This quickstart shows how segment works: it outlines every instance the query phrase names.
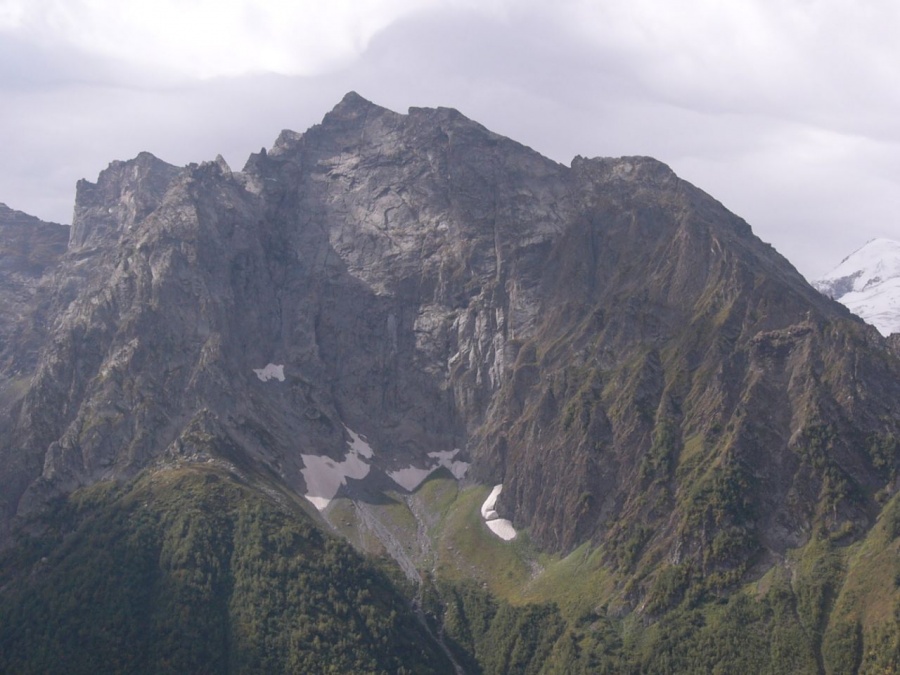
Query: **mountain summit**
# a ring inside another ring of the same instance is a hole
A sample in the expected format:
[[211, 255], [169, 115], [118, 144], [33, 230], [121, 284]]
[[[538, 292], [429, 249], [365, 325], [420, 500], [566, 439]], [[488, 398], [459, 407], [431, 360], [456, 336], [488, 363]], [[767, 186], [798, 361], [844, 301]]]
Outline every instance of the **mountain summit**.
[[834, 270], [812, 283], [818, 290], [848, 307], [851, 311], [876, 327], [885, 336], [900, 332], [900, 242], [882, 238], [875, 238], [848, 256]]
[[[814, 289], [741, 219], [652, 157], [582, 158], [563, 166], [448, 109], [413, 108], [400, 115], [351, 93], [304, 134], [287, 130], [237, 172], [220, 160], [176, 168], [148, 154], [110, 165], [95, 182], [79, 181], [68, 249], [41, 267], [34, 293], [41, 314], [29, 322], [0, 315], [2, 334], [11, 336], [1, 375], [0, 493], [4, 541], [22, 559], [70, 570], [64, 541], [78, 548], [75, 560], [93, 559], [92, 532], [116, 531], [120, 554], [177, 605], [182, 582], [210, 600], [209, 635], [229, 634], [240, 664], [271, 638], [282, 650], [269, 671], [304, 662], [335, 620], [354, 622], [356, 670], [416, 668], [421, 659], [383, 648], [414, 614], [426, 646], [458, 671], [525, 672], [527, 663], [556, 663], [560, 672], [591, 672], [595, 654], [615, 652], [630, 669], [654, 670], [607, 628], [633, 613], [649, 621], [716, 609], [716, 603], [759, 581], [761, 597], [731, 609], [765, 633], [812, 626], [792, 644], [798, 664], [822, 663], [824, 647], [851, 635], [870, 644], [876, 629], [860, 617], [868, 590], [840, 599], [851, 545], [887, 551], [879, 524], [896, 491], [900, 449], [900, 362], [879, 334]], [[247, 608], [270, 597], [255, 564], [293, 570], [304, 556], [333, 563], [365, 602], [367, 619], [349, 611], [356, 601], [316, 585], [328, 613], [317, 628], [294, 623], [288, 600], [268, 624]], [[413, 615], [399, 612], [395, 595], [373, 597], [374, 578], [321, 531], [326, 530], [401, 571], [416, 591]], [[494, 653], [480, 639], [510, 640], [530, 626], [538, 631], [526, 645]], [[184, 612], [156, 610], [164, 639], [177, 641]], [[43, 599], [45, 575], [36, 573], [18, 581]], [[52, 543], [19, 550], [15, 541], [29, 531]], [[143, 609], [142, 584], [125, 584], [129, 604]], [[829, 570], [827, 589], [805, 572], [821, 564]], [[388, 632], [375, 631], [377, 605], [392, 618]], [[572, 651], [574, 630], [595, 645]], [[0, 267], [0, 288], [15, 281]], [[15, 564], [0, 579], [18, 579]], [[183, 671], [203, 669], [187, 659]]]

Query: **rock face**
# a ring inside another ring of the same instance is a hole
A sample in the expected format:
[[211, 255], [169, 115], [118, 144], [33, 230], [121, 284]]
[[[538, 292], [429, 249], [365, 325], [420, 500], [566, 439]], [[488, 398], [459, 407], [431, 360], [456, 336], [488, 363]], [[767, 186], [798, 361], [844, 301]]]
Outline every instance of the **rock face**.
[[872, 525], [876, 491], [894, 488], [900, 433], [900, 364], [879, 335], [809, 286], [788, 262], [754, 236], [747, 224], [653, 158], [577, 159], [567, 168], [442, 107], [393, 113], [351, 93], [305, 134], [283, 131], [270, 151], [251, 156], [242, 172], [232, 172], [222, 160], [177, 169], [147, 154], [109, 166], [95, 184], [80, 182], [67, 254], [52, 261], [48, 333], [28, 386], [14, 402], [1, 456], [6, 520], [40, 506], [50, 496], [104, 479], [128, 478], [154, 463], [220, 460], [312, 497], [309, 456], [328, 456], [327, 466], [350, 466], [334, 487], [366, 500], [411, 468], [426, 469], [440, 453], [472, 464], [465, 480], [504, 485], [495, 511], [546, 549], [565, 551], [587, 540], [636, 543], [627, 563], [691, 560], [726, 581], [804, 541], [814, 526], [855, 536]]
[[31, 378], [37, 367], [39, 353], [45, 346], [51, 324], [54, 290], [54, 274], [66, 250], [70, 228], [58, 224], [45, 222], [0, 204], [0, 342], [0, 434], [4, 439], [0, 445], [0, 504], [4, 507], [0, 522], [0, 542], [3, 538], [9, 517], [15, 510], [10, 497], [21, 493], [40, 468], [36, 461], [25, 461], [29, 457], [12, 449], [11, 435], [14, 422], [11, 418], [11, 411], [21, 405], [21, 400], [28, 390]]
[[3, 372], [9, 375], [30, 374], [34, 367], [35, 352], [41, 341], [33, 340], [29, 348], [24, 333], [31, 329], [40, 329], [43, 325], [42, 313], [45, 309], [47, 280], [49, 273], [55, 269], [66, 249], [70, 228], [54, 223], [48, 223], [0, 204], [0, 301], [4, 310], [0, 321], [0, 361], [3, 365]]
[[839, 301], [860, 317], [877, 328], [885, 336], [900, 332], [900, 242], [879, 238], [870, 241], [842, 261], [836, 268], [820, 279], [813, 282], [813, 286], [829, 297]]

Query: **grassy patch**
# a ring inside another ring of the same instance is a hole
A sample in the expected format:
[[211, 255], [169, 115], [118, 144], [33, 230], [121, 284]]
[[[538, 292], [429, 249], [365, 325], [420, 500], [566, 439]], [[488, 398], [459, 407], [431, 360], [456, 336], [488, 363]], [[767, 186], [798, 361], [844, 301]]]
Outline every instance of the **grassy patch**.
[[573, 618], [583, 615], [609, 599], [616, 593], [616, 578], [603, 563], [602, 552], [586, 543], [562, 559], [547, 557], [540, 560], [542, 569], [522, 591], [518, 599], [524, 602], [557, 603], [564, 617]]
[[490, 531], [481, 517], [480, 508], [491, 490], [485, 486], [475, 486], [461, 491], [440, 526], [437, 571], [439, 577], [454, 580], [476, 579], [486, 584], [491, 591], [503, 599], [517, 596], [518, 590], [530, 580], [530, 569], [525, 560], [533, 556], [532, 548], [525, 533], [520, 532], [516, 539], [509, 542], [504, 541]]

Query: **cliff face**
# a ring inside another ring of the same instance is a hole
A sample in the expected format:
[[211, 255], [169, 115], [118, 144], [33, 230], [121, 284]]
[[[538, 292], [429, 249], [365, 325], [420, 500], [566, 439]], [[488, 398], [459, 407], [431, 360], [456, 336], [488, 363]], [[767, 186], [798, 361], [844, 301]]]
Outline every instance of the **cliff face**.
[[897, 366], [875, 333], [814, 292], [786, 262], [721, 205], [650, 160], [579, 160], [573, 164], [581, 215], [552, 243], [544, 269], [539, 327], [521, 344], [506, 385], [498, 392], [495, 413], [479, 433], [481, 457], [504, 476], [505, 508], [544, 545], [569, 550], [588, 538], [621, 544], [635, 541], [643, 566], [690, 561], [723, 581], [739, 578], [753, 563], [781, 558], [787, 549], [804, 544], [815, 527], [858, 535], [866, 531], [878, 509], [872, 495], [893, 480], [897, 457], [896, 436]]
[[42, 316], [46, 304], [47, 276], [55, 269], [66, 249], [70, 228], [54, 223], [48, 223], [0, 204], [0, 300], [3, 310], [0, 320], [0, 358], [5, 374], [12, 376], [29, 373], [33, 370], [36, 351], [42, 340], [38, 337], [31, 340], [24, 334], [31, 330], [40, 330], [44, 323]]
[[14, 423], [11, 414], [28, 390], [31, 378], [37, 367], [39, 355], [46, 344], [53, 315], [54, 274], [66, 250], [70, 228], [54, 223], [48, 223], [0, 204], [0, 341], [0, 435], [4, 439], [0, 444], [0, 543], [5, 537], [9, 518], [15, 512], [17, 498], [40, 469], [39, 464], [28, 457], [37, 453], [20, 453], [11, 440]]
[[[446, 109], [413, 109], [401, 116], [350, 94], [320, 123], [303, 134], [283, 131], [271, 150], [252, 156], [240, 173], [219, 161], [178, 169], [146, 154], [110, 165], [95, 184], [80, 182], [68, 253], [52, 260], [48, 327], [34, 375], [14, 402], [3, 453], [6, 518], [33, 510], [51, 496], [102, 480], [131, 477], [150, 465], [211, 460], [271, 480], [321, 506], [340, 490], [363, 502], [403, 483], [398, 472], [431, 468], [438, 453], [471, 464], [466, 480], [505, 485], [496, 509], [545, 548], [566, 551], [589, 539], [629, 549], [620, 567], [687, 561], [725, 582], [805, 541], [816, 526], [852, 538], [870, 527], [877, 509], [874, 495], [893, 491], [900, 433], [900, 365], [877, 334], [807, 285], [793, 267], [718, 203], [650, 158], [582, 159], [565, 168]], [[326, 479], [311, 469], [323, 455], [345, 470]]]

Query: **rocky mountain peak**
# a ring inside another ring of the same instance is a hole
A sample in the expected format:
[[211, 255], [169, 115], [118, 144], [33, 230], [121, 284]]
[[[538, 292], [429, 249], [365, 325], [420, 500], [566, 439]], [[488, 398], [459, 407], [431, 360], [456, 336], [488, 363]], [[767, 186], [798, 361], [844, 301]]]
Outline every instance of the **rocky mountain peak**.
[[32, 370], [44, 334], [50, 280], [67, 248], [70, 227], [54, 223], [48, 223], [0, 203], [0, 304], [3, 308], [3, 318], [0, 322], [0, 368], [13, 377], [11, 385], [0, 377], [0, 400], [14, 398], [22, 393], [22, 386]]
[[172, 181], [183, 171], [157, 158], [149, 152], [141, 152], [133, 160], [113, 162], [101, 172], [96, 183], [81, 179], [76, 186], [76, 198], [70, 242], [72, 249], [92, 248], [118, 231], [126, 231], [144, 218], [158, 206]]
[[613, 158], [605, 158], [601, 157], [587, 158], [577, 155], [571, 162], [572, 169], [592, 181], [600, 183], [611, 181], [639, 182], [644, 181], [660, 187], [678, 180], [675, 174], [669, 166], [651, 157], [640, 156]]
[[[283, 131], [270, 152], [253, 155], [239, 175], [220, 161], [179, 169], [145, 153], [128, 162], [113, 162], [94, 183], [79, 182], [69, 258], [62, 260], [53, 334], [16, 412], [11, 436], [29, 459], [7, 492], [11, 514], [51, 494], [103, 479], [135, 475], [153, 462], [222, 460], [263, 473], [323, 509], [339, 495], [358, 500], [411, 483], [441, 461], [470, 465], [466, 480], [504, 485], [494, 510], [545, 548], [567, 551], [583, 542], [632, 537], [641, 528], [648, 557], [675, 555], [721, 570], [762, 551], [780, 555], [814, 526], [862, 531], [875, 493], [888, 479], [854, 438], [888, 438], [899, 432], [897, 416], [869, 410], [867, 401], [900, 401], [900, 367], [860, 324], [815, 290], [741, 219], [651, 157], [576, 159], [567, 168], [448, 109], [413, 108], [404, 116], [350, 93], [317, 125], [302, 133]], [[737, 493], [721, 487], [733, 482], [770, 487]], [[728, 531], [730, 545], [710, 552], [717, 533]], [[841, 490], [822, 491], [827, 476], [840, 476]]]
[[0, 203], [0, 226], [6, 227], [27, 226], [41, 227], [48, 225], [60, 225], [56, 223], [47, 223], [34, 216], [25, 213], [11, 208], [4, 203]]
[[49, 223], [0, 203], [0, 268], [11, 274], [39, 277], [49, 268], [54, 266], [65, 251], [70, 227], [54, 223]]
[[[892, 616], [881, 596], [896, 583], [900, 458], [900, 334], [887, 340], [812, 287], [740, 217], [651, 157], [577, 158], [565, 167], [446, 108], [391, 112], [350, 92], [319, 124], [303, 132], [283, 131], [271, 149], [252, 155], [241, 172], [232, 172], [222, 158], [179, 169], [145, 152], [79, 184], [68, 252], [66, 230], [0, 207], [0, 546], [13, 545], [12, 526], [25, 523], [42, 534], [0, 565], [0, 610], [29, 620], [0, 631], [17, 654], [45, 649], [46, 617], [87, 597], [108, 597], [117, 622], [123, 606], [111, 586], [141, 594], [128, 635], [142, 633], [175, 593], [189, 604], [233, 613], [209, 644], [240, 651], [240, 636], [253, 634], [268, 659], [272, 632], [306, 650], [311, 626], [344, 625], [328, 620], [380, 592], [370, 576], [362, 594], [336, 595], [343, 582], [257, 596], [311, 598], [314, 620], [263, 631], [230, 569], [252, 584], [328, 576], [347, 567], [318, 528], [330, 528], [366, 552], [391, 557], [420, 591], [415, 606], [426, 630], [460, 640], [446, 654], [478, 653], [477, 632], [490, 652], [518, 653], [526, 642], [545, 645], [531, 665], [559, 658], [552, 672], [748, 671], [769, 654], [787, 672], [891, 670], [858, 666], [875, 644], [895, 653], [896, 622], [873, 628], [849, 613], [860, 597]], [[709, 661], [671, 660], [671, 635], [692, 637], [713, 651]], [[853, 267], [837, 281], [863, 290], [885, 278], [885, 266]], [[750, 631], [763, 643], [745, 662], [723, 662], [720, 645], [739, 645]], [[141, 568], [122, 583], [94, 564]], [[601, 660], [637, 644], [632, 667]], [[65, 587], [77, 589], [45, 612], [38, 601]], [[489, 595], [513, 592], [521, 621]], [[322, 575], [291, 565], [322, 554]], [[510, 637], [509, 649], [495, 649], [490, 624]], [[482, 661], [471, 672], [521, 672]], [[662, 655], [658, 670], [640, 665], [644, 652]], [[345, 663], [340, 672], [399, 669]], [[51, 575], [71, 560], [80, 561], [68, 579]], [[216, 597], [180, 591], [192, 579]], [[642, 629], [676, 605], [668, 624]], [[96, 594], [83, 584], [86, 567], [97, 577]], [[186, 632], [167, 627], [154, 646]], [[53, 593], [16, 594], [35, 582]], [[575, 608], [567, 626], [548, 617]], [[353, 624], [369, 634], [373, 612]], [[297, 609], [294, 599], [284, 605], [285, 626]], [[81, 617], [52, 634], [70, 636]], [[193, 614], [173, 610], [192, 630]]]
[[343, 96], [340, 102], [332, 109], [331, 113], [326, 114], [326, 118], [331, 114], [345, 116], [360, 112], [374, 109], [383, 110], [386, 109], [375, 104], [362, 96], [355, 91], [350, 91]]

